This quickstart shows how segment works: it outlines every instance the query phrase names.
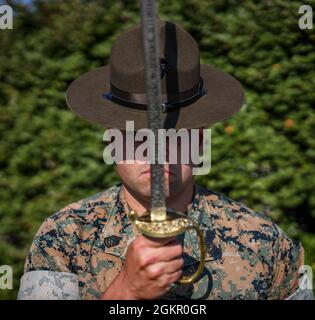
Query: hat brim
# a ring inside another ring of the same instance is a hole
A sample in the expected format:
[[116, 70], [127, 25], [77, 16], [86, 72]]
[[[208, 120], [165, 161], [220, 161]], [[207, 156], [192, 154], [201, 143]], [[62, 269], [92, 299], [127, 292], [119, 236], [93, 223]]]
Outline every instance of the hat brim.
[[[207, 93], [190, 105], [162, 114], [162, 120], [164, 124], [164, 128], [196, 128], [205, 127], [228, 118], [241, 108], [245, 99], [244, 92], [239, 81], [230, 75], [218, 69], [205, 65], [200, 65], [200, 71]], [[148, 127], [147, 111], [135, 109], [117, 104], [103, 97], [103, 94], [110, 92], [110, 66], [106, 65], [88, 72], [84, 74], [70, 84], [66, 94], [66, 100], [69, 108], [81, 117], [93, 123], [96, 123], [108, 128], [126, 129], [126, 121], [134, 120], [135, 130]]]

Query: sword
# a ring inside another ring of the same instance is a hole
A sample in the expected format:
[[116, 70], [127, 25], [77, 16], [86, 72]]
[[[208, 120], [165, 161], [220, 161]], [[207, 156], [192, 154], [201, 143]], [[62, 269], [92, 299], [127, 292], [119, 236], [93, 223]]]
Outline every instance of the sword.
[[154, 158], [154, 162], [150, 164], [151, 172], [151, 210], [139, 218], [134, 210], [130, 211], [129, 216], [131, 220], [144, 235], [157, 238], [166, 238], [179, 235], [189, 230], [194, 230], [198, 233], [200, 254], [200, 262], [195, 273], [189, 276], [183, 276], [178, 280], [179, 284], [188, 284], [193, 282], [201, 273], [204, 267], [205, 261], [205, 247], [203, 234], [197, 224], [191, 219], [185, 215], [170, 208], [166, 208], [164, 189], [164, 164], [159, 162], [158, 130], [162, 128], [161, 115], [160, 68], [159, 32], [157, 22], [157, 12], [155, 0], [142, 0], [141, 5], [141, 21], [145, 62], [145, 74], [148, 116], [148, 127], [154, 134], [154, 142], [149, 144], [153, 146]]

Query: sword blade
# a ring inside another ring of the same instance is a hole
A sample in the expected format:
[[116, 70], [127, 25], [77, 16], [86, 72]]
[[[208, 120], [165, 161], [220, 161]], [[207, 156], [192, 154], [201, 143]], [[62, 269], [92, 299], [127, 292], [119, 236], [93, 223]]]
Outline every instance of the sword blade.
[[164, 164], [159, 164], [158, 161], [158, 130], [162, 128], [161, 117], [161, 103], [160, 80], [160, 64], [159, 57], [160, 53], [159, 40], [159, 31], [157, 23], [157, 15], [156, 0], [142, 0], [141, 5], [141, 23], [142, 27], [143, 43], [145, 62], [145, 74], [148, 112], [148, 127], [154, 132], [154, 142], [149, 140], [149, 144], [152, 148], [152, 152], [154, 152], [154, 163], [150, 163], [151, 171], [151, 221], [161, 221], [166, 220], [166, 212], [164, 188]]

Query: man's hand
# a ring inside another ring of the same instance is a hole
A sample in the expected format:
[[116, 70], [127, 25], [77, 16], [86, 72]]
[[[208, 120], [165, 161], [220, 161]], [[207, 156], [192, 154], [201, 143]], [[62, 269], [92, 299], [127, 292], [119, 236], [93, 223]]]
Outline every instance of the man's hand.
[[125, 263], [120, 274], [113, 282], [102, 296], [101, 299], [157, 299], [166, 293], [169, 289], [169, 285], [175, 282], [181, 277], [184, 261], [182, 256], [183, 250], [181, 244], [177, 241], [175, 237], [164, 239], [157, 239], [144, 236], [140, 236], [130, 244], [127, 251]]

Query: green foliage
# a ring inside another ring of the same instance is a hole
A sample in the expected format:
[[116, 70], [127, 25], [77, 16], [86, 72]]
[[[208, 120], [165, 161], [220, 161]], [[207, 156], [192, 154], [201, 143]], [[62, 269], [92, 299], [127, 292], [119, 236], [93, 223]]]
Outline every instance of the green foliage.
[[[103, 145], [102, 140], [103, 128], [88, 123], [69, 112], [64, 99], [65, 91], [70, 82], [83, 73], [108, 62], [111, 46], [117, 35], [139, 21], [139, 1], [84, 1], [80, 0], [58, 1], [33, 1], [33, 8], [15, 4], [14, 30], [0, 30], [0, 169], [0, 265], [11, 264], [14, 270], [14, 291], [0, 290], [0, 298], [15, 298], [23, 268], [23, 264], [33, 237], [43, 219], [69, 203], [100, 191], [119, 181], [112, 167], [105, 166], [102, 159]], [[315, 268], [315, 240], [314, 231], [315, 209], [315, 172], [314, 168], [315, 152], [315, 115], [313, 107], [315, 99], [315, 33], [311, 30], [299, 30], [298, 25], [300, 1], [287, 1], [181, 0], [173, 1], [159, 0], [160, 18], [179, 23], [196, 38], [199, 44], [202, 62], [222, 69], [237, 77], [246, 89], [247, 103], [242, 110], [231, 118], [212, 127], [212, 168], [209, 175], [198, 177], [198, 182], [208, 187], [269, 215], [291, 236], [301, 241], [306, 251], [306, 263]], [[315, 1], [307, 2], [315, 8]]]

